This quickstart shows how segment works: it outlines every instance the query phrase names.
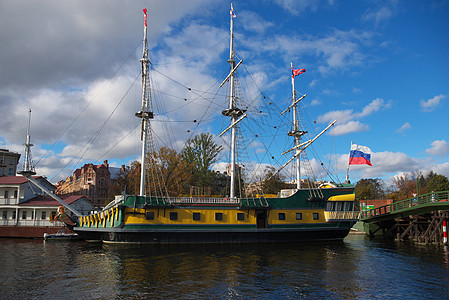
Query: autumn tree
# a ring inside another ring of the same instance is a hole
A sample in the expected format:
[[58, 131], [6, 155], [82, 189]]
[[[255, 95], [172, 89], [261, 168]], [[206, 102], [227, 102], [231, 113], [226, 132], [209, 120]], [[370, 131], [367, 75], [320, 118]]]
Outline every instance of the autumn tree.
[[123, 193], [124, 191], [126, 194], [126, 188], [128, 184], [128, 179], [129, 167], [127, 170], [126, 168], [122, 170], [119, 173], [116, 178], [111, 178], [111, 182], [109, 186], [108, 196], [110, 200], [114, 199], [115, 195], [119, 195]]
[[192, 174], [188, 171], [187, 164], [183, 159], [182, 155], [174, 150], [166, 147], [162, 147], [156, 152], [152, 152], [147, 155], [147, 163], [151, 176], [147, 180], [152, 195], [156, 194], [163, 195], [167, 194], [171, 196], [178, 196], [188, 191], [192, 179]]
[[130, 195], [139, 194], [140, 188], [140, 174], [141, 164], [137, 161], [133, 161], [130, 167], [128, 167], [123, 170], [118, 174], [117, 178], [111, 179], [111, 183], [109, 187], [108, 195], [111, 200], [114, 199], [114, 195], [119, 195], [123, 193], [130, 194]]
[[417, 171], [409, 173], [405, 173], [399, 176], [393, 177], [393, 191], [388, 196], [396, 201], [397, 200], [402, 200], [413, 197], [416, 194], [420, 194], [420, 195], [434, 191], [440, 191], [449, 190], [449, 184], [447, 176], [437, 174], [431, 170], [424, 176], [422, 171]]
[[401, 200], [413, 197], [413, 195], [417, 193], [417, 183], [416, 178], [413, 178], [411, 174], [407, 173], [404, 173], [404, 174], [397, 176], [392, 179], [393, 183], [393, 193], [391, 194], [391, 198], [396, 201], [397, 200]]

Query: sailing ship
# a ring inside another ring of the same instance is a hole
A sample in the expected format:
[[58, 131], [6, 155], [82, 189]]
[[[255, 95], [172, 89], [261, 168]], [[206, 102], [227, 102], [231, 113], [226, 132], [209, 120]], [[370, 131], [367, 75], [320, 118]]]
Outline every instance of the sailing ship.
[[[268, 242], [289, 242], [341, 240], [346, 237], [352, 227], [359, 217], [359, 210], [355, 202], [354, 186], [347, 183], [339, 184], [329, 182], [316, 187], [301, 187], [300, 172], [300, 154], [322, 134], [331, 127], [332, 123], [313, 139], [301, 143], [301, 137], [306, 133], [300, 129], [297, 117], [297, 105], [305, 96], [297, 98], [294, 85], [295, 75], [292, 73], [292, 104], [284, 112], [293, 111], [293, 129], [287, 134], [294, 138], [295, 146], [287, 152], [295, 151], [294, 155], [284, 166], [296, 159], [296, 188], [282, 193], [273, 198], [261, 196], [255, 197], [237, 197], [235, 189], [238, 170], [236, 162], [236, 141], [237, 127], [247, 115], [247, 110], [237, 107], [234, 84], [234, 76], [241, 62], [236, 63], [234, 48], [233, 22], [234, 16], [231, 4], [230, 25], [230, 55], [227, 61], [230, 65], [230, 72], [222, 84], [229, 82], [229, 106], [221, 114], [231, 119], [231, 125], [220, 134], [230, 131], [231, 136], [230, 189], [228, 197], [167, 197], [146, 195], [146, 175], [145, 160], [142, 164], [139, 195], [119, 195], [102, 210], [93, 214], [84, 216], [68, 207], [78, 218], [78, 223], [73, 229], [80, 238], [87, 240], [98, 240], [108, 243], [148, 243], [152, 244], [171, 243], [245, 243]], [[150, 123], [154, 116], [149, 95], [149, 64], [147, 42], [147, 13], [144, 9], [145, 22], [143, 43], [142, 74], [142, 108], [135, 115], [141, 119], [142, 159], [146, 158], [149, 145], [151, 145]]]

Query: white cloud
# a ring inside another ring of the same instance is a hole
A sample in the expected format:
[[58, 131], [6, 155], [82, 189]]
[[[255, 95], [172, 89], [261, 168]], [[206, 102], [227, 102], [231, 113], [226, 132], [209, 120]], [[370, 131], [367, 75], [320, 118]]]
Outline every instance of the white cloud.
[[381, 108], [388, 109], [391, 107], [391, 102], [385, 103], [384, 104], [384, 100], [379, 98], [377, 98], [373, 100], [373, 101], [363, 108], [362, 112], [359, 113], [354, 116], [357, 118], [361, 118], [369, 115], [380, 110]]
[[425, 150], [426, 153], [433, 156], [437, 156], [444, 157], [448, 155], [449, 153], [449, 143], [444, 140], [436, 140], [431, 143], [431, 148]]
[[261, 17], [257, 14], [251, 11], [239, 11], [239, 20], [241, 19], [242, 26], [243, 26], [245, 30], [252, 31], [259, 33], [264, 33], [267, 29], [275, 26], [274, 23], [268, 21], [268, 20]]
[[275, 4], [276, 3], [286, 10], [295, 15], [297, 15], [307, 10], [315, 11], [318, 7], [319, 1], [315, 0], [275, 0]]
[[[265, 56], [269, 53], [274, 53], [278, 56], [281, 55], [285, 62], [296, 61], [303, 58], [306, 55], [312, 55], [318, 59], [318, 66], [313, 68], [319, 70], [322, 75], [328, 76], [330, 72], [341, 71], [345, 71], [355, 66], [362, 66], [366, 64], [368, 58], [365, 54], [364, 47], [371, 45], [374, 34], [366, 31], [351, 30], [347, 31], [335, 30], [323, 36], [293, 35], [276, 34], [273, 40], [272, 36], [267, 37], [259, 36], [242, 40], [248, 49], [251, 49], [251, 54], [253, 61], [255, 55], [261, 55]], [[300, 67], [308, 68], [307, 64]], [[273, 68], [279, 68], [279, 66], [273, 66]]]
[[439, 104], [441, 100], [445, 98], [447, 96], [445, 95], [441, 94], [427, 100], [422, 99], [420, 100], [420, 104], [422, 111], [429, 112], [433, 111]]
[[359, 94], [363, 91], [359, 88], [357, 88], [353, 87], [352, 90], [353, 93], [355, 94]]
[[342, 135], [354, 132], [358, 132], [367, 131], [369, 130], [369, 126], [358, 121], [350, 121], [346, 123], [343, 123], [345, 124], [335, 126], [332, 130], [333, 135]]
[[316, 106], [321, 104], [321, 101], [317, 99], [313, 99], [310, 104], [312, 106]]
[[411, 124], [408, 122], [407, 122], [403, 124], [400, 128], [395, 131], [399, 133], [400, 133], [412, 128]]
[[447, 163], [444, 163], [433, 166], [432, 170], [436, 173], [439, 174], [443, 175], [447, 177], [449, 177], [449, 162], [445, 162]]
[[377, 26], [389, 20], [394, 14], [394, 13], [390, 7], [389, 7], [384, 6], [376, 9], [371, 9], [365, 12], [365, 13], [362, 17], [363, 20], [372, 22]]
[[332, 111], [328, 112], [323, 115], [319, 116], [316, 120], [321, 123], [326, 123], [334, 121], [332, 120], [337, 120], [337, 122], [341, 123], [345, 123], [349, 121], [355, 117], [351, 115], [353, 111], [352, 109], [347, 109], [349, 110], [342, 110]]
[[311, 88], [315, 86], [316, 86], [317, 82], [318, 84], [318, 79], [315, 79], [311, 81], [309, 85], [310, 88], [311, 86]]
[[332, 120], [337, 120], [337, 126], [333, 129], [333, 133], [337, 135], [341, 135], [353, 132], [358, 132], [365, 131], [369, 130], [369, 126], [358, 121], [354, 121], [354, 119], [361, 119], [374, 113], [382, 109], [389, 109], [391, 106], [391, 102], [385, 103], [381, 98], [376, 98], [363, 108], [361, 112], [355, 113], [352, 109], [332, 111], [326, 113], [318, 117], [317, 121], [321, 123], [326, 123], [334, 121]]

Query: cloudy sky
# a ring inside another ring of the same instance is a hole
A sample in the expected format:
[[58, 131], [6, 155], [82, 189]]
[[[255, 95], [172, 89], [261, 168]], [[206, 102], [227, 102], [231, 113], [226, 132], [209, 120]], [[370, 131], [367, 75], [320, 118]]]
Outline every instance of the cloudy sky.
[[[228, 145], [217, 135], [228, 125], [219, 112], [226, 107], [226, 90], [217, 87], [228, 74], [230, 2], [201, 0], [131, 1], [0, 1], [0, 147], [23, 154], [29, 107], [32, 111], [31, 124], [32, 158], [38, 173], [47, 176], [53, 184], [89, 161], [98, 164], [107, 159], [113, 167], [139, 159], [139, 120], [133, 115], [141, 106], [140, 58], [142, 54], [143, 18], [142, 8], [148, 8], [148, 42], [152, 67], [152, 94], [156, 118], [152, 124], [157, 145], [180, 150], [187, 138], [202, 132], [213, 132], [219, 144]], [[295, 84], [297, 92], [308, 95], [301, 103], [303, 116], [310, 121], [309, 134], [319, 132], [331, 122], [338, 120], [332, 130], [324, 135], [308, 155], [313, 167], [322, 163], [337, 173], [335, 179], [344, 180], [351, 141], [372, 148], [372, 166], [351, 166], [350, 175], [353, 182], [367, 177], [388, 179], [404, 172], [432, 170], [449, 177], [449, 20], [449, 1], [371, 1], [264, 0], [258, 1], [233, 1], [236, 56], [244, 61], [239, 70], [241, 87], [249, 90], [238, 95], [244, 106], [248, 106], [248, 120], [260, 124], [245, 128], [253, 135], [247, 140], [248, 160], [280, 167], [288, 158], [282, 158], [281, 152], [289, 149], [274, 138], [286, 133], [289, 128], [274, 125], [275, 121], [287, 122], [277, 116], [291, 103], [291, 78], [290, 64], [308, 70], [296, 78]], [[274, 133], [257, 135], [254, 131], [262, 124], [269, 124]], [[225, 150], [215, 168], [223, 168], [228, 157]]]

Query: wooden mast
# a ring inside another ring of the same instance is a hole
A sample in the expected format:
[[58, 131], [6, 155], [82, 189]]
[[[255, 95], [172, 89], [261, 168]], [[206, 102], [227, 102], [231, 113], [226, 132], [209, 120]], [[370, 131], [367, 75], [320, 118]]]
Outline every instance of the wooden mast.
[[[236, 107], [234, 83], [234, 75], [237, 69], [241, 62], [236, 65], [235, 60], [235, 54], [233, 44], [233, 20], [236, 16], [233, 12], [233, 7], [231, 2], [230, 19], [230, 53], [229, 58], [227, 62], [230, 64], [230, 74], [226, 78], [222, 84], [229, 79], [230, 84], [229, 97], [229, 108], [223, 111], [222, 114], [226, 116], [231, 117], [231, 148], [230, 175], [231, 179], [230, 188], [230, 198], [233, 199], [235, 198], [235, 189], [236, 167], [236, 125], [247, 115], [243, 114], [247, 111]], [[222, 134], [228, 130], [227, 128]]]
[[149, 63], [147, 43], [147, 9], [143, 9], [145, 20], [144, 26], [143, 49], [143, 56], [141, 60], [142, 84], [142, 105], [141, 110], [134, 114], [141, 119], [141, 133], [142, 147], [141, 170], [140, 191], [139, 195], [144, 197], [145, 191], [146, 159], [148, 148], [149, 138], [150, 124], [149, 119], [152, 119], [154, 117], [153, 112], [150, 111], [149, 90]]
[[[295, 84], [295, 76], [292, 72], [292, 95], [293, 117], [293, 130], [288, 133], [289, 136], [293, 136], [295, 141], [296, 155], [295, 153], [296, 159], [296, 188], [299, 189], [301, 188], [301, 184], [300, 159], [300, 144], [301, 136], [307, 133], [306, 131], [300, 131], [299, 126], [298, 114], [297, 107], [296, 95]], [[291, 61], [291, 67], [293, 71], [293, 64]]]

